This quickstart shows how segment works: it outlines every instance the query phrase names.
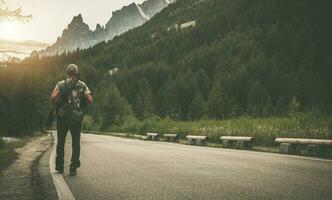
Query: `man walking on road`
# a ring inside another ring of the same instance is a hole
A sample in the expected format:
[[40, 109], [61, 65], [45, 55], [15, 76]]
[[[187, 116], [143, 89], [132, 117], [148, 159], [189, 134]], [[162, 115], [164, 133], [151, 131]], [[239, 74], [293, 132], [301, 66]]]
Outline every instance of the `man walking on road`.
[[[60, 173], [64, 173], [64, 149], [66, 136], [68, 131], [72, 132], [71, 133], [72, 139], [72, 155], [70, 169], [70, 175], [77, 175], [77, 168], [79, 168], [81, 164], [79, 159], [80, 155], [80, 139], [82, 122], [83, 118], [82, 105], [83, 101], [87, 101], [90, 105], [93, 101], [90, 90], [84, 82], [78, 81], [77, 83], [69, 93], [65, 102], [61, 107], [56, 109], [56, 103], [59, 96], [65, 92], [65, 90], [78, 72], [78, 67], [74, 64], [69, 64], [66, 70], [67, 79], [59, 82], [56, 85], [51, 96], [51, 102], [54, 113], [57, 117], [57, 138], [58, 140], [56, 150], [57, 155], [56, 158], [56, 170]], [[56, 114], [55, 110], [59, 110]]]

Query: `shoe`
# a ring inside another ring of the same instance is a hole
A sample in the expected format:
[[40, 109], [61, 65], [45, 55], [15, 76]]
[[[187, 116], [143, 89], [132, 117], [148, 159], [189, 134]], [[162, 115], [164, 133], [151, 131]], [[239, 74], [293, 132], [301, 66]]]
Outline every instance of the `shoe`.
[[60, 174], [64, 173], [64, 169], [62, 168], [56, 168], [55, 171], [56, 169], [57, 173], [62, 173]]
[[70, 168], [70, 176], [76, 176], [77, 174], [77, 169], [75, 168]]

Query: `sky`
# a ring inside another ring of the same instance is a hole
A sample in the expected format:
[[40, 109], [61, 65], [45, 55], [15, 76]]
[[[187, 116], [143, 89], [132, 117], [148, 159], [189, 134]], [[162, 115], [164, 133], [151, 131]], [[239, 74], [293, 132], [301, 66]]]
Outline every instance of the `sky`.
[[120, 9], [124, 6], [134, 2], [141, 3], [145, 0], [5, 0], [7, 6], [12, 10], [19, 7], [22, 7], [23, 13], [27, 15], [31, 14], [33, 17], [30, 23], [22, 24], [15, 22], [0, 22], [0, 40], [22, 41], [31, 40], [50, 44], [55, 42], [57, 38], [67, 26], [73, 17], [81, 13], [85, 22], [89, 25], [90, 29], [94, 30], [97, 23], [105, 25], [112, 15], [112, 11]]

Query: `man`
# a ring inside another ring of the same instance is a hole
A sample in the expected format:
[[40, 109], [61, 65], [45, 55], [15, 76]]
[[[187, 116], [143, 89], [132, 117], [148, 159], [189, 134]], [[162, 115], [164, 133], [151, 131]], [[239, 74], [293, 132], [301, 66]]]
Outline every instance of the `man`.
[[79, 159], [80, 155], [80, 138], [83, 115], [83, 113], [81, 110], [82, 104], [81, 100], [86, 100], [90, 105], [93, 101], [90, 90], [84, 82], [78, 81], [76, 85], [69, 94], [66, 101], [62, 107], [58, 109], [58, 113], [55, 113], [56, 108], [56, 103], [59, 96], [63, 93], [65, 89], [78, 72], [78, 67], [74, 64], [69, 64], [66, 69], [67, 79], [59, 82], [56, 85], [51, 96], [51, 102], [54, 113], [57, 117], [57, 135], [58, 141], [56, 149], [57, 156], [56, 157], [56, 170], [60, 173], [64, 173], [64, 149], [66, 136], [68, 131], [70, 130], [72, 138], [72, 155], [70, 169], [70, 175], [76, 176], [77, 172], [77, 168], [79, 168], [81, 163]]

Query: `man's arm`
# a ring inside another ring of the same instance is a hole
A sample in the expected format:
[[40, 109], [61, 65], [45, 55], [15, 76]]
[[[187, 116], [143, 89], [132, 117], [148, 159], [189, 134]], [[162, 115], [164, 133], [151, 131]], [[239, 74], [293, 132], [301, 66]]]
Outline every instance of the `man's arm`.
[[89, 104], [92, 104], [93, 102], [93, 98], [91, 94], [92, 93], [85, 93], [85, 96]]
[[57, 98], [60, 94], [60, 90], [59, 89], [58, 84], [57, 84], [52, 93], [50, 99], [51, 106], [52, 108], [49, 113], [48, 116], [48, 117], [47, 121], [46, 126], [49, 127], [53, 124], [54, 118], [56, 115], [56, 106]]
[[90, 90], [86, 84], [84, 82], [84, 94], [87, 100], [88, 104], [92, 104], [93, 102], [92, 92]]
[[57, 99], [60, 94], [60, 90], [57, 85], [54, 89], [50, 98], [52, 108], [55, 112], [56, 107], [56, 103]]

